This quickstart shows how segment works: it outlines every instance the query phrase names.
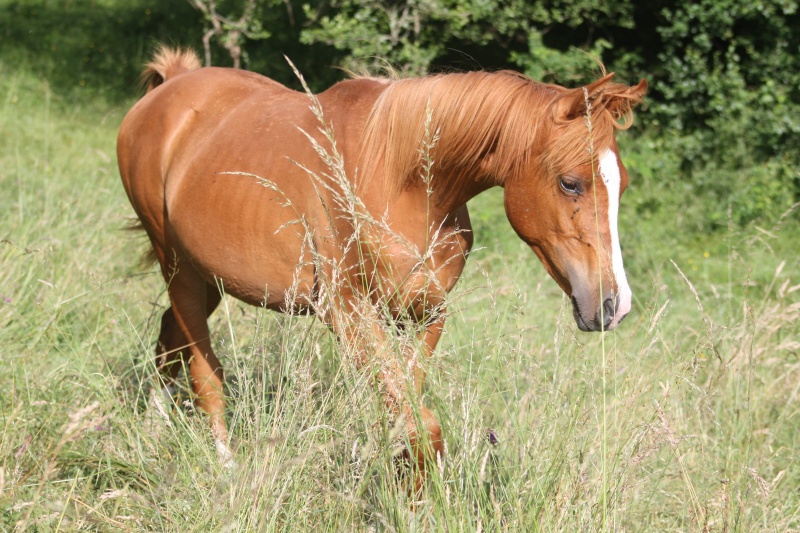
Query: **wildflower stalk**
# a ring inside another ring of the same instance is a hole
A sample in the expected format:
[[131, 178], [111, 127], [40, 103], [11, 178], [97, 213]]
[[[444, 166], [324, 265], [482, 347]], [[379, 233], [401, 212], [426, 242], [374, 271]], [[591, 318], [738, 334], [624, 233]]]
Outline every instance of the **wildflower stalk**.
[[601, 243], [598, 202], [597, 204], [597, 179], [595, 167], [595, 156], [592, 117], [592, 103], [587, 89], [583, 86], [584, 99], [586, 107], [586, 122], [588, 133], [588, 146], [592, 176], [592, 185], [597, 246], [596, 251], [598, 266], [597, 270], [598, 274], [599, 297], [600, 307], [601, 343], [602, 361], [601, 365], [602, 387], [602, 440], [601, 447], [602, 473], [601, 494], [602, 516], [602, 530], [606, 531], [608, 522], [607, 510], [607, 480], [608, 476], [606, 459], [607, 451], [607, 405], [606, 390], [607, 368], [605, 340], [605, 323], [603, 299], [603, 275], [601, 254]]

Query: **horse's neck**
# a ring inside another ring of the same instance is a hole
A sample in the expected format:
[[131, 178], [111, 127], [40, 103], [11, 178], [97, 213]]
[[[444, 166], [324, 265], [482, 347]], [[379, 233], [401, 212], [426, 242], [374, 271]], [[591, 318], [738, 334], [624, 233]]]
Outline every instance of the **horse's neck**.
[[448, 171], [449, 163], [445, 160], [438, 171], [435, 164], [431, 170], [431, 175], [427, 176], [423, 175], [416, 184], [411, 183], [408, 189], [413, 191], [417, 197], [424, 197], [427, 205], [433, 206], [442, 213], [451, 213], [459, 209], [476, 196], [492, 187], [502, 186], [502, 181], [493, 178], [482, 164], [472, 172], [454, 172]]
[[[553, 102], [549, 91], [542, 91], [528, 80], [502, 73], [468, 73], [398, 81], [385, 86], [366, 125], [361, 166], [382, 182], [387, 196], [401, 194], [403, 190], [421, 191], [430, 188], [432, 202], [451, 211], [458, 208], [479, 193], [493, 186], [502, 185], [505, 179], [522, 171], [534, 141], [541, 133], [541, 122], [548, 114], [540, 112]], [[426, 170], [426, 160], [432, 163], [429, 174]], [[429, 146], [431, 155], [426, 158], [426, 150]]]
[[436, 200], [441, 206], [447, 206], [448, 210], [452, 211], [459, 208], [478, 195], [491, 188], [504, 185], [502, 181], [492, 177], [487, 174], [478, 174], [467, 179], [463, 179], [458, 181], [451, 187], [449, 183], [444, 182], [439, 186], [440, 194]]

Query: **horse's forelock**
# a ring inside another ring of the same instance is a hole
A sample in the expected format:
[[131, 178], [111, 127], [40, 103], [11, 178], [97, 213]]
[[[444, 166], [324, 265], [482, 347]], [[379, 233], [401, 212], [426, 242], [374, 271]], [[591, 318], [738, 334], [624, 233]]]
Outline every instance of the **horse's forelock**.
[[593, 157], [614, 145], [614, 134], [616, 130], [628, 129], [633, 124], [633, 108], [642, 102], [648, 85], [644, 80], [634, 86], [610, 82], [613, 74], [605, 75], [601, 78], [583, 89], [565, 90], [561, 98], [574, 101], [568, 112], [564, 113], [564, 105], [556, 101], [552, 107], [553, 123], [557, 130], [557, 134], [549, 135], [547, 145], [542, 159], [549, 172], [557, 175], [561, 175], [577, 167], [591, 163]]
[[597, 107], [602, 111], [610, 114], [613, 119], [613, 124], [616, 129], [628, 129], [633, 123], [633, 110], [636, 105], [642, 103], [647, 88], [647, 84], [643, 79], [638, 85], [631, 87], [627, 85], [615, 83], [611, 83], [606, 86], [600, 96]]
[[548, 135], [548, 140], [542, 157], [542, 161], [548, 172], [553, 175], [563, 175], [576, 168], [591, 163], [593, 157], [605, 150], [612, 148], [614, 139], [614, 132], [618, 129], [626, 126], [621, 125], [608, 110], [598, 106], [590, 114], [565, 121], [554, 122], [554, 126], [558, 128], [557, 134]]

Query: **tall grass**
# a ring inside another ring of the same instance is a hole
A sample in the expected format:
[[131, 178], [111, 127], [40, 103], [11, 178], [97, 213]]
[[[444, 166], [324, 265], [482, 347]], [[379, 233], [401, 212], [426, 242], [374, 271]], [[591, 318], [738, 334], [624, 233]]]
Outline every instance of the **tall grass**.
[[500, 191], [488, 191], [472, 204], [477, 249], [449, 302], [447, 330], [430, 364], [424, 401], [438, 416], [445, 434], [446, 459], [431, 477], [424, 501], [412, 506], [395, 473], [395, 436], [387, 427], [383, 403], [371, 380], [353, 369], [328, 331], [314, 320], [275, 314], [227, 299], [210, 321], [216, 349], [226, 365], [230, 397], [228, 418], [238, 465], [232, 473], [219, 466], [205, 419], [192, 410], [185, 382], [167, 423], [146, 411], [147, 389], [156, 371], [152, 355], [165, 298], [159, 273], [134, 268], [145, 244], [121, 231], [131, 213], [114, 168], [114, 140], [124, 109], [60, 100], [44, 81], [18, 69], [0, 81], [0, 415], [0, 530], [328, 531], [800, 531], [800, 467], [797, 463], [800, 321], [797, 215], [790, 214], [774, 227], [749, 227], [711, 236], [693, 235], [655, 241], [649, 236], [663, 233], [664, 220], [644, 223], [625, 217], [625, 203], [636, 198], [636, 177], [623, 201], [620, 230], [635, 301], [631, 316], [606, 338], [607, 363], [602, 365], [602, 338], [576, 330], [567, 300], [504, 220]]

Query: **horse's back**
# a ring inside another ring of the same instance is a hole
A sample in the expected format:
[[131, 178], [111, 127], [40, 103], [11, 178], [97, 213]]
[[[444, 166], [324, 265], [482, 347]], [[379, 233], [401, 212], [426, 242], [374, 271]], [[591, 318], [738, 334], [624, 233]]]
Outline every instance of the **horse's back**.
[[[164, 176], [178, 165], [220, 159], [215, 171], [232, 171], [237, 162], [261, 161], [260, 166], [273, 168], [288, 158], [312, 169], [321, 162], [304, 132], [316, 136], [320, 123], [310, 110], [310, 101], [307, 95], [292, 90], [266, 77], [246, 71], [221, 68], [204, 68], [177, 76], [145, 95], [131, 110], [122, 122], [118, 142], [121, 170], [127, 187], [126, 175], [135, 174], [137, 170], [130, 165], [158, 165]], [[337, 143], [340, 149], [355, 155], [361, 132], [375, 100], [386, 84], [380, 80], [358, 79], [341, 82], [319, 95], [325, 111], [325, 120], [335, 125]], [[256, 172], [238, 167], [239, 171]]]
[[[160, 155], [169, 158], [173, 142], [179, 137], [186, 143], [195, 143], [204, 139], [218, 141], [225, 122], [236, 120], [236, 130], [248, 131], [258, 127], [258, 122], [270, 114], [273, 107], [293, 107], [296, 114], [302, 113], [303, 96], [265, 77], [245, 71], [217, 68], [204, 68], [177, 76], [149, 92], [133, 106], [121, 124], [118, 142], [118, 151], [142, 151], [144, 156]], [[227, 135], [229, 143], [232, 135]]]

